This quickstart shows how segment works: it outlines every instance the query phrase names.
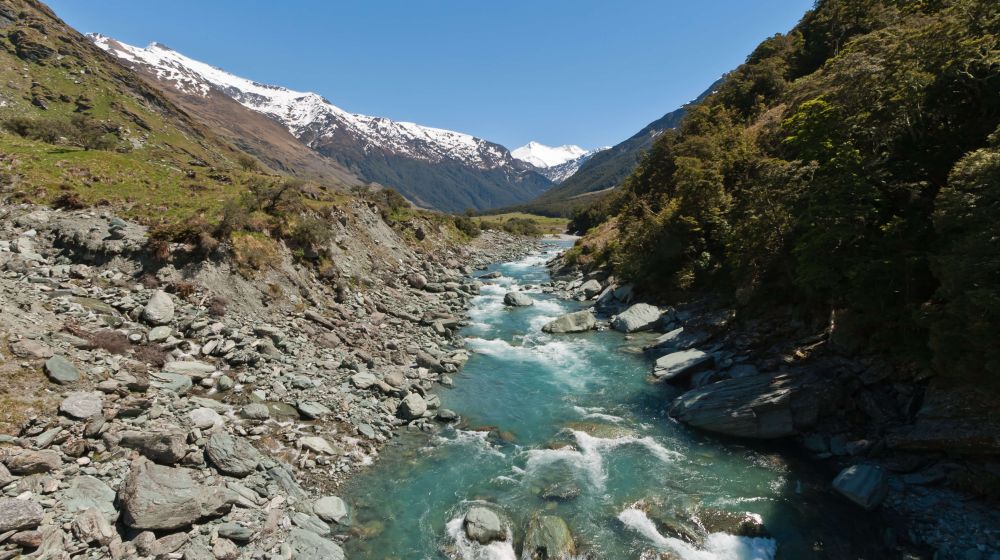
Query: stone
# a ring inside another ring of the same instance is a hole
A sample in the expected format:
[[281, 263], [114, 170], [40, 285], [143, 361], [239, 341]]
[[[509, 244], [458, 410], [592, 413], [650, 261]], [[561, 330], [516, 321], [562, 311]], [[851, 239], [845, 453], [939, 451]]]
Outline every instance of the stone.
[[592, 279], [585, 282], [580, 286], [579, 291], [583, 293], [586, 299], [590, 299], [598, 295], [602, 290], [601, 283], [594, 279]]
[[586, 310], [582, 310], [577, 312], [566, 314], [548, 323], [542, 327], [543, 332], [556, 334], [557, 333], [574, 333], [585, 332], [596, 328], [597, 323], [593, 313]]
[[708, 341], [710, 336], [703, 331], [696, 330], [683, 327], [678, 327], [658, 337], [648, 349], [652, 350], [669, 351], [667, 352], [691, 349]]
[[833, 486], [835, 490], [853, 502], [867, 510], [872, 510], [877, 508], [887, 496], [889, 488], [886, 474], [881, 468], [875, 465], [860, 464], [848, 467], [842, 470], [833, 481]]
[[313, 505], [313, 510], [315, 514], [325, 521], [334, 523], [343, 524], [347, 519], [349, 511], [346, 504], [341, 498], [334, 496], [328, 496], [316, 500]]
[[154, 462], [166, 465], [171, 465], [181, 460], [187, 454], [186, 435], [179, 432], [160, 432], [126, 431], [121, 434], [120, 445], [137, 451]]
[[354, 386], [359, 389], [368, 389], [377, 383], [378, 379], [372, 373], [365, 371], [367, 372], [361, 372], [356, 374], [351, 377], [351, 381]]
[[416, 362], [419, 367], [423, 367], [435, 373], [445, 373], [446, 370], [442, 363], [436, 358], [432, 356], [428, 353], [423, 351], [418, 351], [416, 357]]
[[317, 436], [307, 436], [299, 439], [299, 444], [303, 447], [319, 454], [333, 455], [337, 455], [338, 451], [324, 438]]
[[73, 418], [82, 420], [101, 413], [103, 406], [102, 395], [98, 392], [72, 392], [60, 403], [59, 411]]
[[225, 538], [218, 538], [212, 546], [212, 554], [216, 560], [237, 560], [240, 555], [239, 549], [234, 542]]
[[295, 560], [345, 560], [345, 555], [340, 546], [314, 533], [294, 526], [290, 531], [287, 543]]
[[242, 478], [252, 473], [260, 461], [261, 457], [259, 453], [249, 442], [242, 438], [235, 437], [227, 433], [220, 432], [212, 435], [208, 440], [205, 447], [205, 454], [211, 464], [224, 474]]
[[108, 521], [102, 513], [96, 509], [91, 508], [85, 510], [76, 517], [72, 522], [71, 529], [75, 537], [80, 541], [88, 544], [93, 543], [97, 543], [101, 545], [107, 545], [116, 534]]
[[228, 522], [218, 526], [217, 530], [220, 537], [239, 543], [246, 543], [253, 539], [252, 538], [254, 533], [252, 529], [240, 524], [232, 522]]
[[81, 375], [78, 369], [65, 358], [59, 355], [54, 355], [45, 362], [44, 369], [50, 380], [58, 384], [69, 384], [80, 380]]
[[142, 319], [148, 324], [156, 326], [169, 324], [173, 319], [175, 310], [173, 302], [169, 295], [161, 290], [155, 290], [146, 305], [143, 309], [141, 315]]
[[506, 539], [507, 535], [507, 531], [496, 512], [486, 507], [477, 506], [470, 508], [463, 521], [463, 526], [465, 533], [468, 538], [481, 544], [486, 545], [492, 542]]
[[535, 514], [529, 522], [526, 531], [523, 546], [522, 558], [534, 560], [571, 560], [577, 553], [570, 529], [565, 521], [561, 518], [556, 516]]
[[245, 406], [241, 409], [240, 414], [243, 418], [250, 420], [267, 420], [270, 415], [269, 411], [266, 405], [259, 403], [253, 403]]
[[534, 303], [532, 299], [526, 294], [519, 292], [507, 292], [504, 297], [504, 303], [506, 306], [517, 307], [523, 307], [532, 306]]
[[409, 393], [401, 402], [397, 410], [397, 414], [403, 419], [412, 420], [422, 417], [428, 408], [427, 403], [421, 395], [417, 393]]
[[407, 281], [410, 286], [415, 289], [422, 289], [426, 286], [428, 282], [425, 276], [421, 274], [417, 273], [407, 275]]
[[668, 414], [691, 426], [711, 432], [738, 437], [769, 439], [792, 436], [803, 432], [814, 426], [819, 415], [839, 400], [832, 385], [817, 376], [807, 373], [775, 375], [763, 374], [745, 378], [724, 380], [687, 392], [675, 399]]
[[14, 481], [14, 478], [9, 471], [6, 466], [0, 463], [0, 488], [4, 487]]
[[164, 531], [185, 528], [201, 518], [216, 517], [227, 513], [240, 497], [222, 486], [204, 486], [195, 482], [189, 469], [163, 466], [139, 460], [133, 463], [129, 474], [119, 490], [118, 499], [121, 506], [123, 523], [129, 527], [141, 530]]
[[206, 407], [200, 407], [188, 412], [188, 417], [194, 427], [205, 430], [210, 429], [216, 426], [221, 426], [223, 423], [223, 419], [216, 411]]
[[691, 374], [711, 368], [714, 360], [711, 355], [697, 349], [690, 349], [671, 353], [657, 359], [653, 368], [653, 375], [660, 380], [674, 382], [686, 381]]
[[332, 412], [329, 408], [319, 403], [312, 401], [300, 401], [296, 403], [296, 407], [299, 413], [305, 418], [311, 420], [316, 419], [331, 414]]
[[10, 472], [19, 475], [29, 475], [49, 472], [57, 469], [61, 466], [62, 462], [60, 454], [56, 451], [52, 450], [22, 450], [15, 455], [11, 456], [6, 459], [6, 465]]
[[167, 340], [173, 333], [173, 329], [168, 326], [157, 326], [150, 330], [147, 335], [148, 342], [153, 343], [159, 343]]
[[23, 339], [11, 344], [11, 352], [16, 356], [24, 358], [51, 358], [54, 354], [51, 348], [39, 342], [29, 339]]
[[197, 379], [201, 379], [209, 376], [216, 371], [216, 367], [205, 362], [193, 361], [178, 361], [168, 362], [162, 367], [162, 371], [167, 373], [188, 376]]
[[621, 313], [612, 318], [611, 323], [612, 328], [620, 332], [629, 333], [648, 330], [652, 329], [658, 322], [661, 314], [659, 309], [655, 306], [644, 303], [639, 303], [631, 306]]
[[15, 531], [19, 530], [32, 529], [38, 527], [43, 518], [44, 512], [41, 506], [36, 502], [29, 500], [24, 500], [4, 497], [0, 499], [0, 532]]
[[186, 375], [175, 374], [166, 372], [155, 372], [151, 374], [154, 379], [151, 384], [155, 387], [174, 393], [178, 395], [183, 395], [190, 391], [193, 386], [192, 379]]
[[457, 421], [459, 417], [456, 412], [445, 408], [441, 408], [443, 409], [438, 410], [436, 417], [439, 421], [446, 422], [453, 422]]
[[87, 475], [82, 475], [74, 478], [62, 498], [63, 504], [69, 513], [80, 513], [90, 509], [95, 509], [112, 519], [116, 519], [118, 514], [114, 505], [115, 491], [100, 479]]

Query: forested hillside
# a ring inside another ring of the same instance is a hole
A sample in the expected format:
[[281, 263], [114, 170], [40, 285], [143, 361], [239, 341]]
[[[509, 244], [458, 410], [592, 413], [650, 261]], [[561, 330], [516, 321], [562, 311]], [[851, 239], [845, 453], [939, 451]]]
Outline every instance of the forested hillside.
[[591, 232], [571, 255], [584, 265], [604, 264], [650, 293], [669, 299], [711, 294], [747, 303], [791, 302], [814, 317], [829, 317], [838, 336], [954, 378], [1000, 380], [1000, 373], [1000, 175], [1000, 3], [984, 0], [820, 0], [791, 32], [767, 38], [711, 96], [690, 109], [680, 129], [663, 134], [621, 189], [577, 217], [573, 226]]

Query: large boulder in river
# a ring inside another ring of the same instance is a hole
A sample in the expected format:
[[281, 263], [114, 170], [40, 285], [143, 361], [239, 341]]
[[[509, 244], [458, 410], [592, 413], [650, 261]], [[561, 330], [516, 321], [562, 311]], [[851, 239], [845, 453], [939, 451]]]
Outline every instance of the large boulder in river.
[[590, 299], [597, 295], [602, 291], [601, 283], [594, 279], [591, 279], [582, 284], [579, 289], [587, 299]]
[[543, 515], [535, 514], [530, 521], [526, 531], [521, 558], [533, 560], [569, 560], [575, 556], [576, 551], [571, 532], [567, 524], [562, 518], [551, 515]]
[[156, 326], [169, 324], [173, 320], [174, 314], [174, 305], [169, 295], [160, 290], [155, 291], [142, 311], [142, 319], [148, 324]]
[[508, 306], [517, 307], [525, 307], [533, 305], [533, 300], [525, 294], [520, 292], [507, 292], [504, 297], [504, 304]]
[[484, 545], [497, 541], [506, 539], [507, 531], [499, 516], [491, 509], [485, 507], [477, 506], [471, 508], [466, 515], [463, 522], [463, 527], [466, 535], [469, 539]]
[[629, 307], [629, 308], [612, 318], [611, 323], [612, 328], [621, 332], [628, 333], [649, 330], [653, 328], [659, 320], [661, 315], [660, 310], [655, 306], [643, 303], [639, 303]]
[[842, 470], [834, 480], [833, 485], [834, 489], [855, 503], [868, 510], [872, 510], [878, 507], [885, 498], [888, 492], [888, 486], [886, 474], [880, 467], [873, 465], [853, 465]]
[[543, 332], [550, 333], [576, 333], [588, 331], [594, 329], [597, 323], [593, 313], [587, 310], [583, 310], [577, 312], [566, 314], [548, 323], [542, 327]]
[[674, 401], [670, 415], [691, 426], [715, 433], [739, 437], [766, 439], [785, 437], [797, 434], [814, 425], [819, 414], [837, 401], [833, 386], [815, 375], [804, 373], [790, 373], [781, 375], [763, 374], [744, 378], [724, 380], [683, 394]]
[[239, 496], [222, 486], [207, 486], [196, 483], [189, 469], [167, 467], [139, 460], [133, 463], [129, 474], [119, 490], [118, 498], [122, 511], [122, 518], [126, 526], [136, 529], [159, 531], [173, 530], [189, 526], [197, 520], [208, 517], [217, 517], [229, 511]]
[[659, 380], [675, 382], [684, 380], [694, 373], [708, 369], [713, 365], [714, 361], [712, 356], [700, 350], [691, 349], [671, 353], [658, 358], [654, 364], [653, 375]]
[[426, 413], [428, 406], [424, 398], [419, 393], [409, 393], [401, 402], [397, 412], [400, 417], [407, 420], [412, 420], [420, 418]]

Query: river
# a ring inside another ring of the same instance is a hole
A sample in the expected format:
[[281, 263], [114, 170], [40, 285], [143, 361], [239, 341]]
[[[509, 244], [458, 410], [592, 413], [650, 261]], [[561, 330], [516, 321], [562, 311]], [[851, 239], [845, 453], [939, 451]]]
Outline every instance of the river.
[[[665, 412], [672, 389], [646, 382], [650, 364], [638, 349], [647, 338], [608, 331], [553, 336], [541, 332], [541, 326], [561, 314], [583, 308], [584, 304], [542, 293], [538, 285], [550, 279], [544, 263], [570, 243], [549, 240], [542, 251], [517, 262], [493, 266], [504, 276], [485, 285], [469, 311], [472, 324], [463, 330], [472, 358], [455, 377], [454, 388], [440, 390], [442, 405], [461, 414], [460, 427], [446, 427], [434, 434], [406, 433], [390, 442], [373, 468], [356, 476], [345, 498], [354, 505], [352, 534], [347, 546], [349, 558], [406, 559], [514, 559], [528, 519], [537, 512], [561, 516], [571, 528], [581, 559], [679, 558], [686, 560], [724, 560], [826, 558], [854, 553], [852, 542], [878, 536], [868, 518], [828, 493], [829, 477], [800, 465], [785, 450], [723, 441], [702, 435], [672, 421]], [[464, 512], [477, 503], [490, 503], [511, 521], [513, 539], [484, 546], [466, 540], [460, 525]], [[719, 523], [748, 513], [762, 521], [767, 535], [737, 536], [721, 531], [734, 524]], [[502, 297], [509, 290], [526, 290], [536, 304], [525, 308], [505, 308]], [[676, 538], [686, 532], [694, 538]]]

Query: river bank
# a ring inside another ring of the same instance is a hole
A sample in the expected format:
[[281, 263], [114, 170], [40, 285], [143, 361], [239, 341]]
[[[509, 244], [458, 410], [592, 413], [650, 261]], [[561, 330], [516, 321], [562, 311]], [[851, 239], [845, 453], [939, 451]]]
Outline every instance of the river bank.
[[48, 558], [115, 557], [251, 558], [268, 552], [284, 558], [341, 558], [352, 508], [335, 493], [354, 471], [377, 460], [380, 450], [402, 425], [429, 430], [436, 416], [447, 419], [429, 390], [438, 383], [447, 383], [466, 357], [455, 345], [455, 332], [478, 285], [468, 277], [476, 266], [523, 255], [531, 242], [497, 232], [486, 232], [467, 247], [442, 242], [430, 222], [405, 225], [426, 243], [404, 242], [406, 231], [389, 227], [372, 207], [361, 203], [344, 208], [334, 224], [334, 243], [326, 250], [334, 266], [321, 272], [301, 265], [285, 250], [257, 271], [238, 270], [239, 259], [185, 259], [184, 247], [171, 248], [171, 262], [150, 262], [147, 228], [99, 211], [61, 211], [29, 206], [0, 207], [0, 367], [4, 372], [0, 479], [5, 495], [0, 511], [0, 558], [35, 551]]

